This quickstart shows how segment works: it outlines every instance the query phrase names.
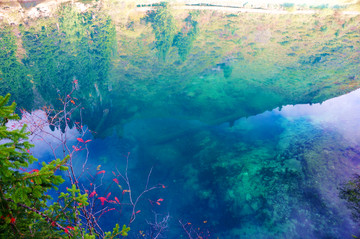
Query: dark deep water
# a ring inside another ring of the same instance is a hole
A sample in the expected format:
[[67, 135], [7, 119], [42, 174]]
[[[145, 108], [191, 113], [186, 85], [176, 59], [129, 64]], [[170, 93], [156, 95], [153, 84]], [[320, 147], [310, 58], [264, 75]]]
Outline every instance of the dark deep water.
[[[120, 7], [111, 5], [78, 13], [70, 6], [61, 8], [55, 18], [28, 20], [16, 27], [3, 24], [0, 35], [0, 71], [2, 79], [0, 94], [10, 92], [20, 107], [41, 115], [41, 107], [45, 105], [61, 109], [60, 97], [66, 97], [73, 90], [74, 105], [81, 105], [71, 116], [66, 131], [69, 147], [82, 145], [76, 138], [91, 139], [87, 144], [89, 155], [84, 151], [73, 151], [73, 162], [78, 175], [82, 173], [84, 161], [88, 161], [80, 181], [85, 190], [94, 184], [102, 184], [93, 200], [100, 209], [97, 197], [112, 193], [109, 199], [127, 202], [126, 186], [117, 175], [117, 170], [124, 172], [128, 155], [131, 191], [135, 197], [145, 189], [150, 168], [152, 171], [148, 186], [156, 185], [160, 187], [143, 196], [136, 209], [140, 211], [131, 226], [130, 238], [143, 238], [155, 220], [161, 221], [166, 215], [170, 216], [163, 238], [188, 238], [179, 221], [185, 224], [187, 230], [192, 230], [205, 238], [351, 238], [359, 233], [358, 226], [351, 218], [351, 213], [339, 196], [338, 187], [359, 172], [360, 144], [359, 37], [359, 17], [336, 14], [293, 15], [257, 14], [233, 14], [214, 11], [181, 11], [164, 7], [149, 13], [123, 8], [124, 14], [116, 12]], [[109, 231], [115, 223], [127, 224], [131, 213], [127, 207], [121, 208], [110, 204], [105, 206], [116, 208], [102, 217], [101, 225]], [[33, 154], [41, 160], [51, 160], [54, 156], [46, 141], [54, 147], [59, 143], [55, 138], [46, 136], [43, 140], [34, 139]], [[82, 136], [75, 126], [77, 121], [82, 121], [85, 129], [91, 130]], [[43, 129], [56, 136], [60, 135], [61, 129], [52, 130], [47, 126]], [[62, 157], [61, 148], [57, 148], [56, 157]], [[118, 177], [120, 188], [113, 179]]]

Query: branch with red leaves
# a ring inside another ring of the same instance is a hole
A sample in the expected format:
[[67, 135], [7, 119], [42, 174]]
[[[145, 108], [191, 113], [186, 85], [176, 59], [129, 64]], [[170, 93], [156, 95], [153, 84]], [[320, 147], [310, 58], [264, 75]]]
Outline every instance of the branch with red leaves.
[[[34, 140], [40, 140], [46, 143], [52, 151], [54, 158], [58, 158], [59, 149], [61, 149], [61, 156], [69, 155], [67, 175], [71, 184], [76, 186], [77, 189], [81, 189], [82, 193], [88, 193], [88, 205], [79, 205], [72, 202], [72, 206], [80, 212], [76, 214], [76, 222], [84, 222], [82, 226], [85, 231], [94, 232], [102, 238], [105, 234], [99, 225], [99, 220], [105, 213], [116, 210], [122, 213], [123, 206], [131, 206], [131, 213], [128, 225], [130, 225], [141, 211], [137, 209], [137, 205], [140, 200], [148, 192], [158, 188], [166, 188], [161, 184], [149, 187], [149, 183], [152, 172], [152, 167], [148, 174], [146, 184], [144, 189], [140, 194], [135, 197], [132, 190], [128, 172], [130, 151], [126, 157], [126, 167], [122, 174], [117, 168], [118, 175], [113, 172], [115, 177], [112, 182], [117, 183], [122, 190], [121, 195], [110, 199], [110, 192], [105, 196], [98, 196], [96, 190], [103, 185], [103, 179], [105, 174], [105, 170], [100, 170], [100, 164], [95, 174], [91, 175], [87, 166], [89, 155], [88, 145], [91, 140], [87, 138], [87, 133], [92, 132], [82, 125], [82, 115], [80, 110], [80, 122], [75, 122], [75, 126], [78, 130], [80, 134], [76, 139], [75, 143], [68, 145], [69, 138], [68, 134], [69, 130], [69, 125], [72, 119], [71, 115], [75, 110], [80, 108], [76, 103], [77, 99], [72, 97], [75, 87], [70, 93], [63, 97], [59, 95], [59, 99], [62, 103], [62, 107], [59, 111], [51, 107], [43, 107], [44, 116], [22, 112], [26, 115], [24, 123], [28, 124]], [[85, 159], [81, 155], [82, 165], [81, 170], [75, 170], [73, 166], [73, 160], [78, 159], [77, 156], [86, 153]], [[90, 183], [90, 187], [78, 181], [83, 177], [89, 178]], [[45, 127], [51, 127], [59, 129], [59, 135], [48, 131]], [[122, 189], [118, 182], [122, 179], [125, 183], [127, 188]], [[162, 204], [163, 199], [159, 198], [154, 204], [158, 205]], [[122, 201], [124, 196], [129, 197], [124, 204]], [[104, 203], [116, 204], [111, 207]], [[58, 227], [65, 231], [68, 228]], [[107, 192], [110, 186], [104, 192], [108, 193]], [[66, 210], [67, 205], [62, 210]], [[151, 201], [149, 202], [154, 205]]]
[[[65, 232], [71, 237], [72, 235], [68, 230], [68, 229], [60, 225], [60, 224], [53, 220], [48, 216], [34, 208], [32, 208], [24, 204], [20, 203], [16, 203], [19, 206], [29, 210], [43, 217], [47, 222], [51, 223], [51, 225], [55, 226], [61, 229]], [[4, 200], [14, 203], [15, 203], [12, 199], [10, 199], [4, 198]]]
[[[123, 175], [120, 173], [118, 169], [116, 169], [119, 175], [125, 182], [128, 188], [128, 190], [123, 190], [123, 193], [128, 191], [129, 195], [129, 200], [130, 204], [132, 207], [132, 214], [129, 222], [129, 226], [136, 218], [136, 214], [137, 214], [141, 211], [136, 211], [136, 208], [137, 204], [144, 194], [155, 189], [162, 188], [166, 187], [163, 185], [159, 185], [153, 186], [149, 188], [149, 182], [152, 171], [153, 168], [151, 168], [147, 177], [147, 181], [145, 187], [145, 189], [136, 197], [135, 201], [133, 200], [131, 186], [130, 181], [128, 175], [128, 165], [129, 163], [130, 151], [126, 157], [126, 161], [125, 174]], [[158, 200], [157, 204], [160, 205], [160, 203]], [[162, 198], [161, 201], [163, 200]]]
[[[199, 230], [195, 230], [190, 222], [184, 223], [180, 220], [179, 221], [179, 222], [182, 227], [184, 231], [187, 235], [189, 239], [206, 239], [210, 238], [210, 233], [207, 229], [205, 233], [203, 232], [205, 231], [200, 231], [200, 230], [199, 226], [197, 229]], [[204, 221], [204, 223], [207, 223], [207, 221]]]

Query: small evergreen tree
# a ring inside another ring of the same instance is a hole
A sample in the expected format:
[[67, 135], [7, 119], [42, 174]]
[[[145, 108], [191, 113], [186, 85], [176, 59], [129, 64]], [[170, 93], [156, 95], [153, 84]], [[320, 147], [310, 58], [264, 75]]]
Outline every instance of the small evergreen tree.
[[127, 236], [130, 228], [123, 224], [122, 230], [117, 223], [112, 232], [102, 232], [101, 235], [96, 231], [95, 226], [88, 228], [78, 216], [87, 212], [85, 208], [88, 204], [88, 193], [82, 194], [74, 182], [70, 188], [66, 188], [67, 192], [60, 192], [60, 195], [54, 200], [47, 194], [50, 189], [58, 190], [56, 186], [64, 182], [64, 178], [54, 173], [59, 170], [63, 171], [68, 170], [67, 164], [68, 156], [61, 160], [59, 159], [54, 160], [47, 164], [43, 162], [40, 168], [34, 168], [33, 163], [38, 160], [32, 156], [29, 150], [33, 145], [28, 142], [26, 124], [19, 129], [13, 126], [12, 122], [19, 120], [19, 116], [14, 113], [16, 106], [15, 102], [8, 106], [10, 94], [4, 97], [0, 96], [0, 236], [10, 238], [74, 238], [95, 239], [96, 237], [103, 238], [114, 238]]
[[[47, 238], [60, 237], [64, 234], [66, 227], [55, 221], [53, 217], [58, 215], [47, 215], [43, 209], [51, 198], [46, 192], [50, 189], [56, 189], [56, 185], [61, 184], [64, 180], [59, 176], [54, 175], [55, 171], [68, 169], [64, 165], [68, 158], [55, 160], [47, 164], [43, 163], [41, 168], [37, 169], [33, 169], [29, 172], [25, 172], [28, 167], [37, 160], [29, 153], [29, 149], [34, 146], [27, 141], [26, 124], [20, 129], [15, 129], [11, 130], [7, 127], [7, 123], [12, 120], [17, 120], [20, 118], [14, 112], [16, 104], [7, 105], [10, 96], [9, 94], [4, 97], [0, 96], [0, 181], [0, 233], [11, 238], [25, 238], [36, 237]], [[55, 230], [57, 228], [62, 230]]]
[[148, 14], [150, 15], [148, 19], [151, 20], [153, 31], [155, 35], [155, 39], [156, 39], [155, 43], [159, 58], [165, 61], [166, 57], [169, 52], [173, 42], [176, 32], [176, 27], [175, 20], [169, 9], [168, 3], [162, 2], [154, 14], [150, 12]]

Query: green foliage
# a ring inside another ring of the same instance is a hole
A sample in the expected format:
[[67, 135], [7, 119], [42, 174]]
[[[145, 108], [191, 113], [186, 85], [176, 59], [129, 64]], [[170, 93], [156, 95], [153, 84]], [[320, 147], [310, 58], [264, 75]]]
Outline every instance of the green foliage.
[[322, 25], [324, 26], [321, 26], [320, 30], [321, 32], [325, 32], [328, 28], [326, 25]]
[[51, 162], [49, 164], [43, 163], [39, 170], [34, 170], [30, 173], [21, 171], [37, 160], [27, 152], [32, 146], [27, 140], [26, 124], [21, 129], [9, 130], [5, 124], [10, 120], [17, 120], [18, 116], [14, 112], [16, 106], [14, 102], [9, 106], [7, 105], [10, 96], [9, 94], [4, 97], [0, 97], [0, 142], [3, 142], [0, 146], [0, 215], [4, 220], [0, 219], [0, 233], [3, 235], [13, 235], [9, 238], [26, 238], [34, 236], [38, 238], [53, 235], [60, 236], [62, 233], [52, 231], [47, 220], [36, 212], [41, 212], [42, 207], [46, 207], [50, 196], [46, 194], [48, 190], [52, 189], [64, 181], [61, 177], [54, 174], [56, 170], [66, 170], [65, 164], [68, 158], [62, 160], [58, 159]]
[[110, 64], [110, 57], [115, 45], [115, 29], [110, 18], [94, 9], [83, 13], [79, 13], [71, 6], [65, 5], [58, 9], [57, 16], [42, 22], [40, 19], [36, 24], [28, 26], [21, 26], [22, 38], [28, 57], [24, 60], [31, 71], [33, 75], [35, 84], [37, 89], [46, 102], [50, 102], [56, 107], [62, 105], [54, 96], [59, 95], [64, 96], [72, 90], [74, 80], [77, 80], [77, 88], [82, 90], [75, 95], [80, 99], [85, 99], [91, 105], [93, 96], [97, 96], [107, 80], [107, 76]]
[[126, 227], [126, 225], [123, 225], [122, 230], [120, 232], [121, 235], [124, 236], [128, 236], [128, 232], [130, 231], [130, 227]]
[[173, 45], [177, 47], [178, 49], [178, 53], [182, 61], [185, 61], [192, 48], [194, 40], [195, 40], [197, 36], [199, 31], [198, 26], [198, 22], [194, 20], [192, 14], [188, 14], [190, 15], [185, 19], [186, 25], [182, 31], [178, 32], [174, 38]]
[[174, 38], [176, 30], [176, 26], [174, 18], [168, 6], [168, 3], [163, 2], [157, 9], [155, 13], [149, 12], [148, 15], [148, 21], [152, 21], [152, 25], [153, 31], [155, 35], [156, 40], [155, 44], [158, 51], [159, 58], [165, 60], [168, 53], [173, 43]]
[[130, 231], [130, 227], [128, 227], [125, 225], [123, 225], [122, 230], [120, 230], [119, 225], [120, 224], [116, 224], [115, 229], [114, 227], [113, 232], [107, 232], [105, 233], [105, 237], [103, 238], [107, 239], [111, 239], [115, 238], [120, 235], [124, 237], [128, 236], [128, 232]]
[[280, 5], [286, 9], [288, 9], [293, 7], [296, 5], [293, 3], [284, 3]]
[[323, 5], [311, 6], [310, 5], [310, 9], [320, 9], [318, 10], [328, 9], [329, 8], [329, 4], [321, 4]]
[[[56, 17], [49, 18], [44, 21], [40, 19], [33, 24], [23, 25], [20, 28], [24, 47], [27, 53], [27, 57], [24, 61], [33, 77], [36, 89], [47, 103], [53, 105], [56, 110], [62, 109], [63, 105], [57, 98], [64, 98], [75, 86], [76, 90], [73, 95], [85, 110], [83, 115], [84, 123], [91, 129], [96, 131], [104, 111], [110, 107], [110, 100], [108, 97], [108, 73], [110, 65], [110, 58], [116, 45], [115, 34], [115, 28], [109, 16], [102, 13], [97, 9], [90, 9], [84, 13], [80, 13], [74, 8], [69, 5], [64, 5], [58, 9]], [[80, 121], [80, 116], [73, 115], [74, 121]]]
[[31, 109], [33, 100], [33, 96], [32, 85], [28, 76], [28, 72], [26, 68], [17, 58], [17, 52], [18, 48], [16, 44], [16, 40], [15, 36], [13, 32], [14, 28], [8, 25], [2, 25], [0, 28], [0, 89], [0, 95], [4, 95], [10, 92], [15, 100], [23, 107], [27, 109]]

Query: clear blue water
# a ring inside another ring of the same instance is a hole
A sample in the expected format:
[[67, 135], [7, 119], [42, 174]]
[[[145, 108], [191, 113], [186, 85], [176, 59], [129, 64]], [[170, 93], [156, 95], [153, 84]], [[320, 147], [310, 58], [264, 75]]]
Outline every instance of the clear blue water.
[[[77, 138], [87, 139], [88, 155], [86, 151], [73, 151], [73, 165], [84, 192], [99, 184], [96, 195], [90, 199], [97, 209], [116, 208], [103, 216], [100, 225], [110, 231], [115, 223], [128, 224], [132, 212], [128, 206], [108, 203], [102, 206], [98, 197], [105, 197], [110, 192], [109, 200], [117, 199], [126, 204], [128, 200], [127, 186], [118, 175], [118, 171], [124, 173], [128, 156], [128, 172], [133, 198], [140, 194], [147, 185], [159, 187], [143, 195], [136, 208], [137, 217], [131, 224], [130, 238], [150, 238], [151, 223], [170, 215], [166, 230], [162, 231], [163, 238], [189, 238], [179, 222], [183, 223], [194, 239], [197, 233], [205, 238], [348, 238], [359, 234], [358, 225], [351, 219], [351, 212], [339, 196], [339, 187], [360, 170], [360, 135], [359, 46], [359, 20], [358, 16], [316, 15], [227, 14], [214, 11], [160, 10], [156, 13], [131, 12], [125, 20], [113, 8], [107, 9], [93, 9], [81, 14], [74, 12], [72, 7], [63, 8], [57, 17], [30, 21], [20, 26], [2, 26], [0, 60], [4, 63], [0, 68], [4, 81], [0, 88], [0, 94], [10, 91], [20, 107], [39, 113], [42, 105], [50, 105], [56, 109], [62, 108], [58, 97], [65, 97], [73, 89], [72, 98], [82, 111], [81, 116], [77, 110], [71, 116], [69, 125], [81, 120], [90, 132], [83, 135], [74, 127], [65, 128], [69, 147], [82, 145]], [[47, 161], [55, 157], [48, 143], [35, 138], [32, 153], [42, 161]], [[43, 128], [52, 135], [61, 136], [61, 126], [57, 129]], [[45, 139], [55, 148], [59, 141], [46, 135]], [[18, 39], [26, 55], [19, 57]], [[56, 157], [64, 157], [60, 147], [55, 150]], [[120, 188], [113, 178], [119, 179]], [[13, 32], [20, 31], [19, 38]], [[66, 182], [60, 189], [68, 187]]]
[[[360, 115], [356, 110], [360, 105], [360, 91], [356, 91], [318, 104], [290, 105], [250, 117], [237, 119], [231, 128], [228, 123], [217, 125], [210, 125], [194, 121], [184, 121], [166, 118], [153, 118], [133, 121], [124, 126], [124, 137], [120, 138], [115, 134], [104, 139], [93, 139], [89, 144], [90, 157], [86, 167], [94, 175], [99, 164], [106, 173], [103, 178], [105, 193], [112, 191], [114, 196], [122, 194], [112, 182], [115, 167], [123, 171], [126, 160], [124, 156], [130, 151], [129, 175], [134, 192], [143, 190], [149, 169], [153, 167], [150, 183], [154, 185], [160, 183], [167, 186], [146, 195], [138, 208], [141, 212], [133, 225], [135, 231], [145, 231], [148, 226], [145, 220], [152, 220], [154, 212], [171, 216], [168, 231], [164, 234], [169, 238], [186, 237], [178, 224], [178, 220], [191, 223], [197, 228], [205, 232], [209, 229], [212, 238], [288, 238], [348, 238], [357, 233], [357, 226], [351, 219], [349, 211], [338, 197], [338, 186], [359, 171], [359, 156], [358, 145], [360, 136], [357, 130]], [[52, 155], [47, 145], [36, 144], [34, 155], [45, 160], [44, 155]], [[103, 222], [105, 227], [109, 226], [109, 221], [116, 221], [122, 218], [119, 212], [108, 213]], [[159, 132], [177, 136], [166, 141], [158, 142]], [[78, 135], [76, 129], [68, 133], [71, 137], [69, 144], [76, 144]], [[151, 204], [149, 200], [155, 201], [159, 198], [165, 199], [160, 206]], [[85, 155], [76, 156], [76, 161], [83, 162]]]

